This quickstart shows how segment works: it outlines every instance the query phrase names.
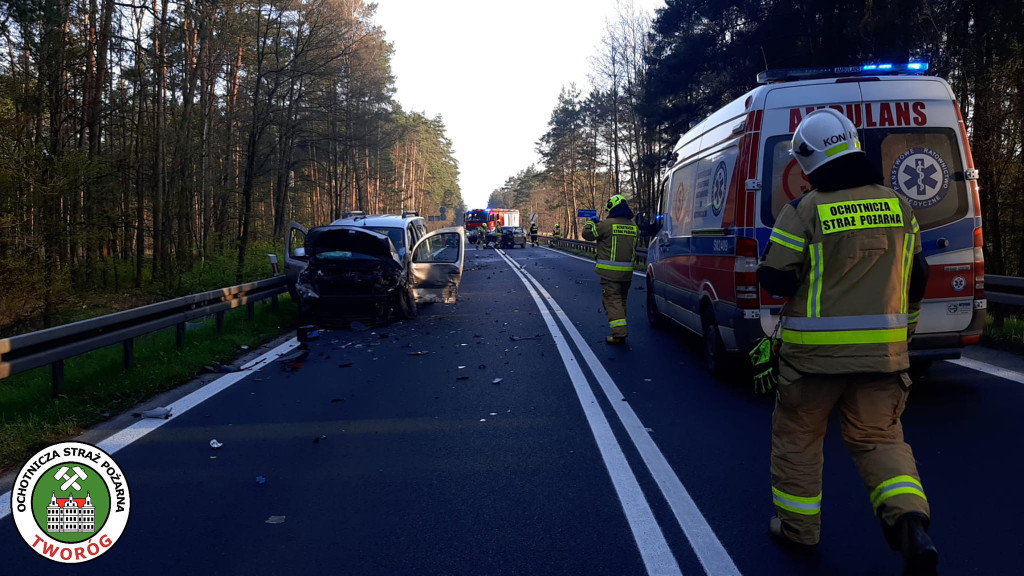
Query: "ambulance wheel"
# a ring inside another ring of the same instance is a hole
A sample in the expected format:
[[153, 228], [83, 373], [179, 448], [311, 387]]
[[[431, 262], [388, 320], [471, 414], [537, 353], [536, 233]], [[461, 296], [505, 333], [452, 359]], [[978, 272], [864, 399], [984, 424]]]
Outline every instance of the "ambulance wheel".
[[657, 309], [653, 287], [649, 281], [646, 287], [646, 311], [649, 324], [652, 328], [658, 329], [667, 327], [668, 322], [665, 316], [660, 313]]
[[725, 375], [728, 362], [726, 350], [722, 341], [719, 328], [713, 319], [707, 313], [703, 320], [703, 334], [704, 352], [706, 367], [710, 375], [716, 379], [722, 379]]

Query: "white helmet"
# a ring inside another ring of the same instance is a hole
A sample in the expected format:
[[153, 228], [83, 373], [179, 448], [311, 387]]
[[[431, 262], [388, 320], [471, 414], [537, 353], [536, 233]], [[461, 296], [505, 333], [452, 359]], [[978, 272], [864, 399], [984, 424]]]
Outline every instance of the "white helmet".
[[862, 153], [857, 131], [852, 122], [843, 114], [833, 109], [823, 108], [811, 112], [799, 124], [793, 136], [791, 152], [805, 174], [809, 174], [831, 160], [853, 153]]

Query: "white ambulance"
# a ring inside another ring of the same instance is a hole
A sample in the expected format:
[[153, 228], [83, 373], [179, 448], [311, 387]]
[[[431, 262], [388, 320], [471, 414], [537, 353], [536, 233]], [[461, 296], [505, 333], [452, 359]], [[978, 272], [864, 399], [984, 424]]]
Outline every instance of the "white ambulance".
[[884, 176], [884, 183], [903, 195], [911, 204], [921, 228], [923, 250], [930, 267], [929, 280], [917, 330], [911, 344], [912, 361], [921, 368], [936, 359], [959, 357], [962, 346], [978, 342], [985, 319], [984, 270], [978, 183], [961, 113], [949, 85], [940, 78], [923, 76], [927, 63], [766, 71], [758, 75], [759, 86], [706, 118], [680, 138], [668, 159], [663, 179], [663, 200], [658, 217], [660, 226], [649, 247], [647, 274], [647, 310], [652, 326], [670, 319], [703, 337], [708, 369], [720, 376], [731, 354], [745, 354], [756, 340], [774, 329], [782, 302], [758, 288], [755, 271], [779, 211], [811, 187], [790, 152], [792, 134], [804, 115], [826, 106], [846, 114], [858, 128], [864, 150]]

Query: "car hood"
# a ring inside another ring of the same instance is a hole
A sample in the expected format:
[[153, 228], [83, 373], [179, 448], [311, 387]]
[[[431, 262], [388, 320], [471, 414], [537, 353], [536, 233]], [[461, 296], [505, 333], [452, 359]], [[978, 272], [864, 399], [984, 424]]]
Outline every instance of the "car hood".
[[387, 236], [362, 228], [347, 226], [325, 226], [311, 229], [305, 239], [305, 250], [312, 262], [322, 263], [332, 261], [326, 258], [330, 253], [341, 252], [351, 253], [359, 256], [351, 262], [372, 259], [390, 261], [396, 265], [401, 266], [401, 262], [392, 242]]

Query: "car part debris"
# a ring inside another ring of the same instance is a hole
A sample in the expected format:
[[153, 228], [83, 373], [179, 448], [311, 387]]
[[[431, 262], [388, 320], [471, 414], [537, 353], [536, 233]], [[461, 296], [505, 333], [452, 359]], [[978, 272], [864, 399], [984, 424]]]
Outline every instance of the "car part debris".
[[157, 407], [140, 413], [136, 413], [135, 416], [144, 418], [167, 419], [171, 416], [172, 409], [165, 407]]
[[420, 356], [429, 354], [429, 351], [417, 351], [415, 352], [410, 352], [409, 355], [416, 356]]
[[266, 484], [267, 478], [261, 475], [260, 475], [255, 478], [256, 483], [260, 485]]
[[300, 342], [307, 342], [318, 339], [320, 335], [320, 330], [314, 325], [305, 325], [297, 327], [297, 340]]
[[224, 445], [223, 444], [215, 439], [211, 439], [209, 443], [210, 447], [215, 450], [220, 448]]
[[264, 523], [271, 524], [280, 524], [285, 522], [285, 515], [271, 515]]
[[503, 378], [502, 378], [498, 377], [500, 378], [495, 378], [492, 382], [492, 384], [500, 384], [503, 380]]

